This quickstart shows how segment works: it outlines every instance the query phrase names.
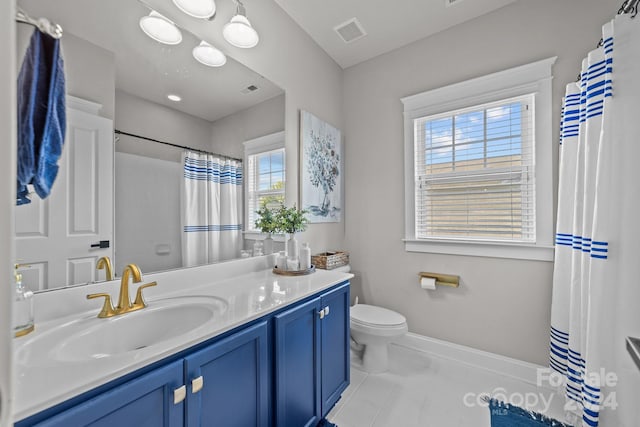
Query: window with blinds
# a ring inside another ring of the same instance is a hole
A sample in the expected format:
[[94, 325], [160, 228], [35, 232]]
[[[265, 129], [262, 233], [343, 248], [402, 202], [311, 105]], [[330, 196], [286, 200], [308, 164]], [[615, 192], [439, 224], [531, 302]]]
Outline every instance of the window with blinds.
[[247, 174], [248, 208], [248, 219], [247, 230], [255, 230], [256, 212], [265, 202], [269, 208], [276, 208], [283, 204], [285, 199], [285, 150], [283, 148], [250, 155], [247, 157], [248, 169]]
[[415, 175], [415, 223], [417, 239], [456, 239], [489, 241], [536, 242], [535, 182], [534, 177], [534, 95], [532, 94], [414, 119]]

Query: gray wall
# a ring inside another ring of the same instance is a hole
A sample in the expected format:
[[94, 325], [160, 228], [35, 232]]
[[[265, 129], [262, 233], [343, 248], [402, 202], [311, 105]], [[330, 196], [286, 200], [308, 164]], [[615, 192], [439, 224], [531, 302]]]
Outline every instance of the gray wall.
[[[238, 158], [243, 158], [243, 141], [283, 130], [285, 98], [284, 94], [228, 116], [212, 122], [148, 101], [131, 94], [116, 90], [116, 100], [115, 129], [159, 140]], [[138, 139], [121, 134], [115, 151], [180, 162], [181, 150]]]
[[[61, 42], [65, 72], [65, 81], [67, 94], [103, 105], [99, 115], [110, 119], [114, 119], [115, 97], [115, 65], [113, 53], [74, 35], [66, 31]], [[17, 68], [19, 69], [33, 31], [33, 27], [26, 25], [19, 25], [17, 29]]]
[[[205, 120], [138, 97], [116, 89], [115, 95], [116, 104], [114, 128], [126, 132], [171, 143], [203, 150], [211, 150], [211, 122]], [[116, 151], [139, 155], [177, 162], [181, 162], [181, 150], [176, 148], [155, 143], [124, 135], [120, 135], [116, 147]]]
[[114, 54], [109, 51], [66, 32], [62, 42], [65, 65], [65, 74], [67, 85], [67, 94], [98, 103], [103, 105], [100, 115], [110, 119], [114, 119], [115, 97], [115, 67]]
[[[575, 80], [582, 58], [599, 42], [601, 25], [613, 17], [620, 3], [616, 0], [522, 0], [497, 11], [345, 70], [344, 77], [344, 105], [346, 129], [346, 247], [351, 253], [352, 266], [358, 276], [353, 291], [368, 302], [397, 310], [407, 317], [410, 331], [539, 364], [547, 364], [553, 263], [476, 257], [407, 253], [401, 240], [404, 236], [404, 186], [402, 97], [553, 56], [559, 56], [554, 69], [553, 100], [554, 129], [559, 127], [560, 103], [566, 83]], [[429, 292], [419, 289], [417, 275], [421, 270], [461, 275], [462, 283], [460, 289], [440, 289]], [[557, 132], [554, 133], [554, 189], [557, 184]]]
[[284, 130], [285, 104], [285, 95], [282, 94], [254, 106], [215, 121], [211, 127], [211, 140], [216, 152], [238, 158], [243, 158], [244, 154], [243, 142]]

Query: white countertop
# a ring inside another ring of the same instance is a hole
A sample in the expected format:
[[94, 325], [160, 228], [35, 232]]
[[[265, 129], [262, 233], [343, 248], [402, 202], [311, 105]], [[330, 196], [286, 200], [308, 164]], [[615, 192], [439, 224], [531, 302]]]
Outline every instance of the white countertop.
[[[154, 301], [181, 296], [211, 296], [221, 298], [229, 304], [227, 310], [204, 327], [200, 327], [182, 335], [145, 348], [113, 356], [80, 361], [60, 361], [49, 353], [37, 354], [30, 350], [34, 342], [62, 325], [82, 319], [87, 322], [99, 322], [105, 320], [96, 318], [101, 302], [84, 300], [86, 294], [98, 291], [111, 293], [117, 299], [117, 282], [90, 285], [61, 291], [36, 295], [36, 331], [14, 341], [14, 368], [15, 372], [14, 419], [18, 421], [129, 373], [214, 337], [351, 278], [353, 274], [321, 270], [306, 276], [282, 276], [274, 274], [271, 269], [273, 257], [260, 257], [262, 259], [244, 260], [144, 276], [144, 283], [156, 279], [158, 287], [147, 289], [147, 303], [152, 308]], [[75, 313], [69, 313], [69, 309], [75, 309]], [[250, 272], [239, 274], [239, 270]]]

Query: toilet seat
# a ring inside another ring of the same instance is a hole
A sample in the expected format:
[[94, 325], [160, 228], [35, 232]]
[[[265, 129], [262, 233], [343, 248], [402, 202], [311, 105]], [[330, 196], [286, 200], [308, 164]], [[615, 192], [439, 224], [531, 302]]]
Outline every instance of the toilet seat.
[[381, 328], [395, 329], [406, 325], [406, 318], [398, 313], [381, 307], [364, 304], [357, 304], [351, 308], [350, 315], [351, 321], [359, 326]]

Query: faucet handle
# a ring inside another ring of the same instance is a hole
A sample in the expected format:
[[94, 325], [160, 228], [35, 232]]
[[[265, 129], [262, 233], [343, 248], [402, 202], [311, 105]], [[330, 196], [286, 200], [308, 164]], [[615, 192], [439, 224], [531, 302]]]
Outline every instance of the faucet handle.
[[111, 300], [111, 296], [106, 293], [98, 293], [94, 294], [89, 294], [85, 297], [88, 299], [91, 299], [103, 297], [105, 298], [104, 303], [102, 309], [98, 315], [98, 318], [106, 318], [114, 316], [116, 312], [113, 307]]
[[142, 292], [144, 288], [152, 287], [157, 285], [156, 281], [145, 284], [144, 284], [138, 287], [135, 300], [132, 306], [132, 308], [136, 309], [140, 309], [146, 307], [147, 305], [145, 301], [144, 300]]

